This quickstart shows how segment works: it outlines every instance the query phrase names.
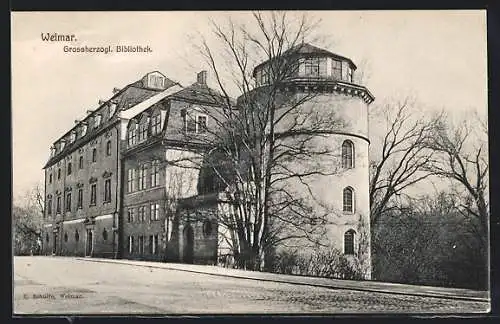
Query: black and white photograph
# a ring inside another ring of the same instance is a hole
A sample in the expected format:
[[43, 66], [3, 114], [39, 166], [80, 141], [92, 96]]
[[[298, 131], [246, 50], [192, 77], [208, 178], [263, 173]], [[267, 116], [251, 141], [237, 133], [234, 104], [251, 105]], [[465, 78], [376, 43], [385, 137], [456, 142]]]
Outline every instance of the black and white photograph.
[[144, 315], [314, 314], [419, 314], [488, 314], [491, 310], [490, 271], [490, 213], [488, 131], [488, 78], [486, 10], [444, 10], [260, 11], [11, 11], [12, 166], [12, 309], [14, 315]]

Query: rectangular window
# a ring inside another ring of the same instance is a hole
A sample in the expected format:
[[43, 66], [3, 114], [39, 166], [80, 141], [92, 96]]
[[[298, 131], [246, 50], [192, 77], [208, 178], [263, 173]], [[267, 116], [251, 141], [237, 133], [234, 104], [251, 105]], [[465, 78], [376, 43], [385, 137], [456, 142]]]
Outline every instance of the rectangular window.
[[91, 185], [91, 190], [90, 205], [96, 205], [97, 190], [97, 186], [95, 183]]
[[77, 208], [80, 209], [82, 208], [83, 204], [83, 189], [79, 189], [78, 191], [78, 195]]
[[83, 161], [84, 162], [83, 156], [80, 156], [79, 159], [79, 169], [83, 169], [83, 163], [84, 165]]
[[127, 189], [129, 193], [135, 191], [135, 186], [136, 170], [132, 168], [128, 170], [127, 181]]
[[71, 210], [71, 193], [67, 193], [66, 198], [66, 208], [65, 210], [66, 212], [70, 212]]
[[159, 160], [154, 160], [152, 161], [151, 172], [151, 187], [156, 187], [160, 185], [160, 179], [159, 168], [160, 170], [159, 164]]
[[140, 235], [142, 236], [139, 236], [139, 254], [144, 254], [144, 236]]
[[142, 190], [146, 189], [147, 170], [147, 168], [146, 164], [142, 164], [139, 170], [139, 181], [138, 190]]
[[315, 77], [319, 76], [319, 70], [320, 62], [319, 58], [307, 58], [305, 61], [305, 76], [311, 76]]
[[128, 248], [129, 254], [132, 254], [134, 251], [134, 238], [133, 236], [129, 236], [128, 239]]
[[160, 207], [158, 203], [154, 203], [150, 205], [150, 219], [151, 221], [155, 220], [159, 220]]
[[61, 198], [59, 195], [57, 198], [56, 209], [56, 213], [59, 214], [61, 213]]
[[131, 125], [128, 131], [128, 146], [131, 146], [136, 144], [137, 142], [137, 130], [136, 125]]
[[332, 75], [334, 79], [341, 80], [342, 76], [342, 65], [341, 61], [333, 60], [332, 63]]
[[52, 213], [52, 199], [49, 199], [47, 202], [47, 215], [51, 215]]
[[133, 208], [129, 208], [128, 211], [128, 222], [131, 223], [135, 222], [135, 209]]
[[162, 115], [158, 114], [152, 117], [152, 127], [151, 125], [152, 135], [154, 135], [159, 134], [161, 131], [161, 116]]
[[197, 133], [206, 133], [207, 129], [207, 116], [206, 116], [201, 115], [197, 116]]
[[146, 217], [145, 214], [145, 206], [140, 206], [138, 210], [138, 221], [141, 222], [145, 222]]
[[111, 179], [107, 179], [105, 180], [104, 195], [104, 202], [111, 202]]

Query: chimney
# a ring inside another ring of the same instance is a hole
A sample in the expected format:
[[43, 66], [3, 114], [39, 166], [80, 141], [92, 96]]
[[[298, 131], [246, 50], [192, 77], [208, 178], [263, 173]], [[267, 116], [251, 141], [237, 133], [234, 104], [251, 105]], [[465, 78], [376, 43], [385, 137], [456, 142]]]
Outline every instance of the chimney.
[[201, 70], [197, 75], [197, 83], [199, 84], [206, 85], [207, 77], [207, 71], [205, 70]]
[[114, 94], [118, 93], [121, 89], [120, 89], [116, 87], [114, 87], [112, 91], [113, 95]]
[[98, 103], [99, 105], [99, 106], [104, 104], [106, 101], [99, 99]]

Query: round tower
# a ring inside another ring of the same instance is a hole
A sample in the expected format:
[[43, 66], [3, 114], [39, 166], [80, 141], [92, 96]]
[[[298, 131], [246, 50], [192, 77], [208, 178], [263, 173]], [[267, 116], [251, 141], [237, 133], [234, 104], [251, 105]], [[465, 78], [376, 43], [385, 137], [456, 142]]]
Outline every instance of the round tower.
[[[356, 66], [350, 59], [308, 44], [301, 44], [282, 55], [293, 68], [279, 82], [285, 104], [276, 109], [277, 116], [288, 111], [291, 104], [298, 105], [294, 112], [278, 123], [275, 128], [276, 137], [286, 133], [299, 133], [302, 129], [305, 134], [285, 140], [299, 151], [302, 146], [305, 154], [310, 160], [304, 159], [299, 155], [295, 162], [291, 160], [289, 170], [295, 173], [310, 174], [299, 178], [290, 178], [286, 183], [287, 191], [307, 200], [311, 207], [310, 213], [326, 219], [322, 242], [331, 248], [337, 250], [359, 266], [365, 278], [371, 279], [369, 179], [369, 143], [368, 108], [375, 98], [367, 88], [355, 82]], [[253, 71], [257, 86], [256, 91], [270, 85], [272, 62], [266, 61], [257, 66]], [[310, 136], [311, 130], [316, 136]]]

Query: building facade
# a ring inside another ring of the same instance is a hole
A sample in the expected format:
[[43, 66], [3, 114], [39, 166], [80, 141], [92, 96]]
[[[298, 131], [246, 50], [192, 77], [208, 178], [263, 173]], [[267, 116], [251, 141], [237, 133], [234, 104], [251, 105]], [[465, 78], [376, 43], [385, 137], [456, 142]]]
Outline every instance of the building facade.
[[[192, 161], [207, 148], [198, 138], [208, 136], [206, 130], [217, 126], [211, 117], [218, 114], [218, 93], [207, 86], [205, 71], [200, 72], [192, 85], [184, 88], [157, 71], [147, 74], [140, 80], [115, 91], [114, 95], [80, 121], [75, 121], [75, 126], [54, 143], [49, 160], [45, 166], [46, 209], [43, 236], [43, 254], [91, 256], [215, 264], [230, 252], [216, 215], [225, 212], [217, 202], [217, 192], [207, 189], [207, 180], [201, 166]], [[317, 201], [313, 212], [328, 213], [328, 244], [349, 256], [364, 257], [370, 264], [369, 245], [369, 159], [368, 105], [375, 99], [365, 87], [354, 83], [355, 66], [352, 60], [304, 43], [293, 58], [298, 62], [297, 71], [287, 79], [287, 88], [294, 97], [306, 91], [315, 92], [315, 96], [300, 107], [305, 111], [314, 107], [333, 114], [344, 121], [335, 131], [319, 140], [339, 155], [319, 161], [324, 167], [340, 170], [329, 175], [314, 178], [310, 184]], [[269, 62], [264, 62], [254, 69], [257, 93], [266, 87]], [[364, 239], [369, 249], [359, 256], [362, 232], [366, 233]], [[297, 189], [297, 195], [301, 194], [300, 183], [291, 181], [288, 185]], [[186, 160], [185, 165], [171, 162]]]

